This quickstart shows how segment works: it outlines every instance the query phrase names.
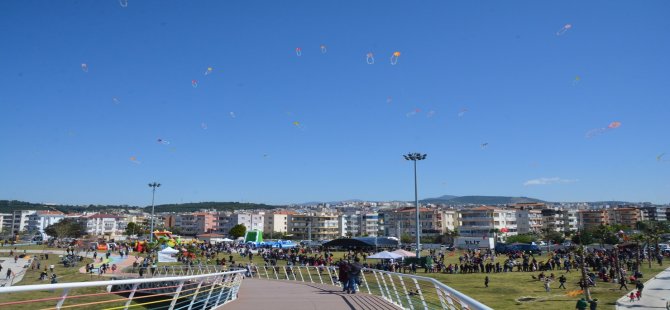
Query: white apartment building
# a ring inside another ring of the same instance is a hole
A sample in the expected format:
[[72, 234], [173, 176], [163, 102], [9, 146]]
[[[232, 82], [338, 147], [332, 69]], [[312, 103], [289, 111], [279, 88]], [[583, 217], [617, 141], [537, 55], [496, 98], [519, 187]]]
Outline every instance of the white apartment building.
[[236, 225], [241, 224], [245, 226], [248, 231], [254, 230], [263, 231], [264, 229], [264, 212], [256, 213], [232, 213], [225, 212], [221, 213], [218, 213], [217, 218], [215, 224], [215, 231], [222, 234], [227, 235], [232, 228]]
[[94, 215], [85, 216], [78, 219], [84, 223], [88, 234], [97, 236], [101, 236], [105, 235], [110, 236], [114, 236], [122, 234], [124, 230], [119, 230], [118, 224], [119, 216], [110, 214], [92, 214]]
[[36, 213], [29, 216], [29, 220], [28, 225], [30, 230], [38, 231], [41, 235], [44, 240], [48, 239], [47, 235], [44, 231], [45, 228], [51, 225], [59, 222], [65, 218], [65, 216], [62, 212], [56, 211], [37, 211]]
[[14, 214], [6, 213], [0, 213], [0, 232], [4, 233], [5, 234], [10, 234], [12, 233], [13, 215]]
[[455, 231], [460, 225], [460, 213], [455, 210], [444, 210], [443, 213], [443, 221], [445, 228], [449, 231]]
[[[392, 236], [400, 238], [403, 235], [408, 235], [414, 237], [416, 234], [416, 207], [406, 207], [404, 208], [380, 211], [379, 217], [383, 224], [383, 231], [386, 236]], [[445, 233], [447, 228], [444, 221], [445, 211], [429, 208], [419, 208], [419, 225], [422, 236], [432, 237], [441, 235]], [[455, 216], [451, 211], [449, 214]]]
[[296, 214], [291, 211], [276, 211], [274, 212], [269, 212], [264, 215], [264, 226], [263, 231], [266, 237], [270, 235], [270, 239], [274, 233], [288, 233], [288, 214]]
[[17, 210], [13, 212], [12, 226], [11, 227], [12, 233], [19, 232], [26, 230], [28, 230], [29, 226], [29, 217], [37, 212], [36, 210]]
[[379, 228], [378, 220], [380, 216], [376, 213], [357, 210], [348, 210], [342, 213], [341, 228], [341, 234], [344, 236], [358, 237], [363, 236], [377, 236]]
[[460, 210], [461, 218], [461, 226], [457, 228], [461, 237], [494, 237], [496, 228], [498, 230], [497, 237], [500, 241], [504, 241], [507, 236], [517, 235], [518, 233], [516, 214], [515, 210], [509, 209], [504, 209], [493, 207], [484, 206]]

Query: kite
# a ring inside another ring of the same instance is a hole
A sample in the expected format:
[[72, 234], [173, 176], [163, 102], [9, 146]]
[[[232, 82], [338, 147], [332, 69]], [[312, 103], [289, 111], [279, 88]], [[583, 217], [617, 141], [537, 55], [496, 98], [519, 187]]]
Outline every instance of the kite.
[[566, 24], [557, 32], [556, 33], [557, 36], [560, 36], [564, 34], [570, 29], [572, 28], [572, 25], [570, 24]]
[[236, 116], [234, 112], [229, 112], [229, 114], [231, 117], [232, 118], [236, 118]]
[[417, 108], [417, 109], [414, 110], [405, 114], [407, 115], [405, 116], [410, 117], [416, 115], [416, 114], [421, 112], [421, 110]]
[[299, 56], [301, 56], [302, 52], [301, 48], [297, 47], [295, 51], [296, 51], [296, 55]]
[[192, 84], [193, 88], [197, 88], [198, 86], [198, 81], [196, 80], [192, 80]]
[[375, 60], [374, 61], [374, 56], [372, 52], [370, 52], [366, 54], [366, 60], [367, 64], [371, 65], [374, 64]]
[[618, 128], [621, 126], [621, 122], [615, 121], [610, 123], [607, 127], [603, 128], [592, 129], [585, 134], [586, 138], [592, 138], [599, 135], [611, 130]]
[[321, 45], [320, 47], [322, 55], [323, 53], [324, 55], [327, 51], [327, 49], [325, 45]]
[[482, 143], [481, 145], [481, 149], [485, 149], [487, 148], [489, 143], [487, 141], [486, 143]]
[[393, 53], [391, 57], [391, 63], [392, 65], [396, 65], [401, 54], [399, 51], [397, 51]]
[[294, 121], [292, 124], [297, 127], [300, 127], [300, 123], [298, 121]]
[[581, 78], [578, 74], [576, 77], [575, 75], [575, 78], [573, 82], [573, 86], [574, 85], [580, 82]]
[[208, 127], [206, 123], [202, 122], [201, 124], [201, 128], [205, 130], [209, 129], [208, 128]]
[[118, 104], [120, 103], [120, 101], [117, 97], [113, 97], [112, 99], [113, 103]]
[[427, 118], [430, 118], [435, 115], [436, 112], [432, 110], [427, 113]]
[[160, 139], [161, 138], [157, 139], [157, 142], [161, 144], [168, 145], [170, 144], [170, 142], [166, 140]]
[[119, 0], [119, 3], [122, 8], [126, 8], [128, 5], [128, 0]]
[[582, 290], [572, 290], [574, 291], [570, 291], [566, 293], [566, 296], [573, 297], [579, 296], [579, 295], [583, 294], [584, 291]]
[[665, 160], [663, 160], [663, 155], [664, 157], [665, 153], [662, 153], [656, 157], [656, 160], [659, 162], [667, 161]]
[[467, 111], [468, 113], [468, 109], [464, 108], [463, 108], [459, 111], [458, 116], [460, 117], [464, 116]]
[[206, 76], [212, 73], [213, 69], [212, 67], [208, 67], [204, 74]]
[[82, 71], [87, 73], [89, 69], [87, 64], [86, 63], [82, 63], [81, 66]]
[[392, 97], [390, 96], [388, 97], [387, 97], [386, 101], [387, 103], [391, 103], [392, 101]]
[[135, 156], [131, 156], [130, 159], [130, 161], [136, 164], [140, 164], [140, 163]]

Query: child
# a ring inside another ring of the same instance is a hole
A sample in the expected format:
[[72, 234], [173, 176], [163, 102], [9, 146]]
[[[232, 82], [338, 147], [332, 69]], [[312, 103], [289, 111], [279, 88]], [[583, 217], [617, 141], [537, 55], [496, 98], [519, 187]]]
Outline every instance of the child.
[[629, 302], [634, 302], [635, 300], [635, 296], [637, 295], [633, 292], [631, 292], [629, 296], [629, 300], [630, 298]]
[[635, 293], [638, 301], [640, 300], [641, 296], [641, 291], [637, 290], [639, 291], [635, 291], [637, 292]]

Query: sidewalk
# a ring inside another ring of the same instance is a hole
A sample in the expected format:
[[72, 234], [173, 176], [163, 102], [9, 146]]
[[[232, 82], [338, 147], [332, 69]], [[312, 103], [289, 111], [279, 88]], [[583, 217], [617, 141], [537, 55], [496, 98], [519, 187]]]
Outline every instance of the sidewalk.
[[[8, 287], [21, 281], [25, 273], [28, 268], [24, 268], [24, 266], [29, 266], [32, 260], [33, 256], [29, 256], [28, 258], [19, 258], [16, 264], [13, 257], [0, 257], [2, 268], [0, 272], [0, 286]], [[7, 268], [11, 268], [14, 276], [9, 279], [6, 279]]]
[[616, 310], [627, 309], [668, 309], [668, 302], [670, 302], [670, 267], [669, 267], [651, 279], [644, 283], [644, 287], [642, 293], [642, 298], [638, 301], [630, 302], [627, 296], [621, 298], [617, 301]]

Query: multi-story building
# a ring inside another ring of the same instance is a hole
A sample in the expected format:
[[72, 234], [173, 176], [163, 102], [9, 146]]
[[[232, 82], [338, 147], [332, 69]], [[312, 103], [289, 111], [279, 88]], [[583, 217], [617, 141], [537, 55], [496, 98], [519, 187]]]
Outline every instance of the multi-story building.
[[[399, 238], [403, 235], [408, 235], [415, 238], [416, 232], [416, 209], [413, 207], [402, 208], [382, 211], [379, 216], [383, 218], [383, 231], [386, 236], [394, 236]], [[445, 212], [437, 209], [427, 208], [420, 208], [419, 213], [419, 223], [422, 236], [433, 237], [441, 235], [445, 233], [447, 229], [444, 219], [445, 217]], [[450, 213], [453, 217], [454, 213]]]
[[511, 209], [504, 209], [486, 206], [460, 210], [461, 220], [460, 226], [458, 230], [461, 237], [496, 237], [503, 242], [507, 237], [518, 234], [516, 214], [515, 210]]
[[214, 214], [205, 212], [196, 212], [194, 213], [189, 213], [170, 215], [164, 217], [165, 222], [165, 226], [169, 228], [176, 227], [178, 228], [181, 234], [186, 235], [194, 236], [198, 234], [210, 233], [215, 227], [216, 216]]
[[578, 230], [579, 226], [578, 221], [577, 210], [573, 209], [562, 209], [561, 212], [563, 219], [563, 226], [564, 224], [563, 232], [567, 233], [568, 232], [573, 232]]
[[268, 212], [264, 214], [264, 226], [263, 231], [265, 235], [271, 238], [274, 233], [287, 233], [288, 229], [288, 215], [296, 213], [292, 211], [283, 211]]
[[591, 229], [595, 229], [603, 225], [608, 225], [610, 221], [609, 220], [609, 212], [604, 209], [600, 209], [596, 210], [580, 210], [578, 213], [578, 218], [579, 228], [586, 230]]
[[347, 210], [342, 215], [341, 226], [343, 235], [352, 237], [365, 236], [377, 236], [379, 228], [378, 223], [378, 219], [379, 217], [377, 213], [357, 210]]
[[217, 214], [216, 219], [216, 225], [214, 230], [219, 233], [226, 235], [229, 233], [230, 229], [239, 224], [244, 225], [248, 231], [254, 230], [263, 231], [264, 227], [264, 212], [256, 213], [235, 213], [223, 212]]
[[86, 229], [88, 234], [96, 236], [114, 236], [119, 235], [123, 233], [123, 231], [119, 231], [118, 224], [119, 216], [111, 214], [94, 214], [86, 216], [80, 217], [79, 216], [78, 220], [85, 224]]
[[456, 231], [456, 230], [460, 224], [460, 217], [459, 219], [460, 213], [455, 210], [443, 210], [443, 222], [446, 230], [449, 231]]
[[636, 208], [617, 208], [609, 210], [609, 224], [617, 224], [625, 226], [629, 228], [635, 228], [637, 223], [642, 220], [642, 215], [640, 209]]
[[641, 216], [644, 220], [655, 221], [668, 221], [668, 214], [669, 208], [666, 206], [644, 206], [640, 208]]
[[39, 232], [43, 239], [47, 239], [48, 237], [44, 231], [45, 228], [51, 225], [59, 222], [65, 218], [64, 213], [57, 211], [37, 211], [37, 212], [29, 216], [28, 229]]
[[37, 212], [36, 210], [16, 210], [13, 212], [12, 227], [12, 232], [15, 233], [24, 231], [27, 231], [29, 227], [29, 217]]
[[317, 212], [319, 213], [299, 214], [288, 215], [288, 232], [298, 239], [309, 240], [311, 236], [311, 240], [330, 240], [341, 236], [340, 221], [340, 216], [334, 213], [329, 213]]
[[533, 209], [527, 209], [523, 208], [519, 210], [516, 210], [517, 222], [518, 234], [528, 233], [540, 233], [543, 227], [543, 218], [541, 210]]
[[541, 212], [543, 220], [543, 229], [550, 231], [561, 232], [562, 234], [565, 230], [564, 217], [562, 210], [553, 208], [548, 208], [546, 209], [542, 209]]
[[4, 234], [11, 234], [12, 232], [13, 218], [13, 214], [7, 213], [0, 213], [0, 231]]

